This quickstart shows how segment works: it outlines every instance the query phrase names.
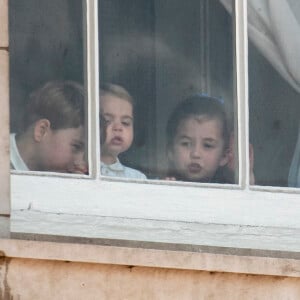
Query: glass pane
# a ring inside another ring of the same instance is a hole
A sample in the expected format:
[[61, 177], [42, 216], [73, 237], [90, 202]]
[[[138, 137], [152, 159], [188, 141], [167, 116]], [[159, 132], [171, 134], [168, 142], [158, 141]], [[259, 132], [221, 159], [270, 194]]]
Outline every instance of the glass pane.
[[254, 162], [255, 184], [267, 186], [283, 186], [300, 187], [300, 146], [299, 131], [300, 99], [299, 95], [300, 87], [300, 1], [269, 1], [268, 7], [259, 1], [248, 0], [249, 64], [249, 88], [250, 122], [250, 141], [253, 145], [255, 161]]
[[232, 17], [218, 0], [165, 1], [151, 0], [143, 1], [99, 0], [100, 63], [100, 75], [101, 85], [100, 90], [101, 130], [103, 134], [101, 152], [101, 171], [104, 176], [135, 178], [161, 179], [200, 182], [235, 183], [238, 176], [236, 171], [238, 162], [234, 157], [236, 141], [234, 134], [236, 127], [234, 120], [235, 107], [234, 102], [234, 85]]
[[54, 0], [50, 1], [42, 0], [28, 0], [24, 1], [13, 0], [9, 2], [10, 65], [11, 133], [11, 168], [20, 171], [43, 171], [73, 173], [88, 173], [85, 154], [85, 109], [87, 105], [84, 86], [83, 10], [81, 0]]

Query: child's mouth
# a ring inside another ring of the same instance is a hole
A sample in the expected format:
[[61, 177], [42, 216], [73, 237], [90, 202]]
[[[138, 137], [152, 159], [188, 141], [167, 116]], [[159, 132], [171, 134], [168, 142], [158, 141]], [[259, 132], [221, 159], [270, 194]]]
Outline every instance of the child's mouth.
[[202, 167], [201, 168], [200, 164], [196, 163], [192, 163], [188, 165], [188, 169], [190, 173], [199, 173], [201, 171]]
[[120, 137], [115, 137], [111, 139], [111, 144], [116, 145], [121, 145], [123, 143], [123, 139]]

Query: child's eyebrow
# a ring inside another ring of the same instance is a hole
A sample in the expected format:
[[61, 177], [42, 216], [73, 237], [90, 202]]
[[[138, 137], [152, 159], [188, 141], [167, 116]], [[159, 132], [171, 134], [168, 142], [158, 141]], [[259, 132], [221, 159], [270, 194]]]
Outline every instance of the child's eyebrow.
[[128, 115], [122, 116], [122, 119], [128, 119], [133, 120], [133, 117], [129, 116], [130, 115]]
[[203, 139], [207, 142], [217, 142], [218, 140], [214, 138], [208, 137], [207, 137]]
[[[103, 113], [103, 116], [114, 118], [115, 117], [114, 114], [108, 113]], [[124, 115], [120, 117], [123, 119], [125, 118], [133, 120], [133, 117], [129, 115]]]
[[182, 139], [190, 139], [192, 138], [186, 135], [181, 135], [177, 138]]
[[109, 113], [104, 113], [101, 115], [106, 116], [113, 117], [113, 114]]

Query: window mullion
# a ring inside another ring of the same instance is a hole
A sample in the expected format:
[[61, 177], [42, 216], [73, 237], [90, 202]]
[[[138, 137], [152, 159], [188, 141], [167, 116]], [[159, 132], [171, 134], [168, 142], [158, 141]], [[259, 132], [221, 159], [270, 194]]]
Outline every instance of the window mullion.
[[86, 31], [87, 67], [86, 73], [89, 104], [88, 109], [88, 142], [89, 164], [90, 173], [94, 179], [100, 177], [100, 151], [99, 118], [99, 61], [98, 38], [98, 11], [97, 0], [86, 0], [86, 18], [87, 16], [86, 25]]
[[8, 5], [3, 4], [0, 10], [5, 10], [1, 13], [0, 40], [0, 167], [0, 215], [5, 216], [10, 215], [10, 170], [9, 143], [9, 55], [8, 51], [9, 47], [8, 28]]
[[247, 0], [235, 0], [235, 28], [236, 62], [236, 90], [237, 102], [238, 124], [238, 135], [239, 179], [240, 185], [244, 188], [249, 187], [249, 167], [250, 169], [249, 160], [249, 127], [248, 104], [248, 49], [247, 26]]
[[9, 144], [9, 83], [8, 79], [9, 75], [9, 69], [8, 64], [9, 58], [7, 50], [7, 44], [4, 48], [2, 45], [4, 41], [0, 41], [1, 42], [0, 55], [0, 90], [1, 92], [0, 103], [0, 163], [1, 168], [0, 169], [0, 215], [10, 215], [10, 169]]

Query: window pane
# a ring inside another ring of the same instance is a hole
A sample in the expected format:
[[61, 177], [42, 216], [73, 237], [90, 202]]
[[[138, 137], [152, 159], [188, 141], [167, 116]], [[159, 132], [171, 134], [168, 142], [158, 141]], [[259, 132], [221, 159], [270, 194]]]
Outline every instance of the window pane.
[[[143, 178], [142, 172], [149, 179], [164, 179], [200, 182], [236, 183], [237, 157], [234, 163], [234, 154], [236, 147], [234, 114], [235, 110], [234, 99], [234, 90], [232, 18], [219, 1], [193, 0], [187, 2], [177, 0], [167, 1], [149, 0], [145, 1], [137, 0], [126, 2], [119, 0], [100, 0], [99, 9], [100, 52], [101, 106], [101, 128], [106, 137], [102, 139], [102, 175], [135, 178]], [[226, 124], [223, 120], [223, 110], [226, 115]], [[124, 166], [135, 168], [128, 171]], [[132, 114], [132, 100], [135, 104]], [[231, 143], [231, 154], [228, 149]]]
[[84, 88], [84, 66], [83, 19], [82, 0], [54, 0], [50, 1], [42, 0], [29, 0], [25, 1], [11, 0], [9, 4], [10, 63], [11, 119], [11, 169], [23, 171], [47, 171], [73, 173], [87, 173], [87, 167], [85, 154], [85, 110], [87, 106]]
[[300, 6], [299, 1], [269, 1], [268, 7], [259, 1], [248, 0], [249, 64], [249, 94], [250, 116], [250, 140], [254, 148], [254, 171], [257, 185], [280, 186], [300, 186], [299, 167], [300, 152], [299, 127], [300, 99], [299, 95], [300, 89]]

